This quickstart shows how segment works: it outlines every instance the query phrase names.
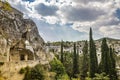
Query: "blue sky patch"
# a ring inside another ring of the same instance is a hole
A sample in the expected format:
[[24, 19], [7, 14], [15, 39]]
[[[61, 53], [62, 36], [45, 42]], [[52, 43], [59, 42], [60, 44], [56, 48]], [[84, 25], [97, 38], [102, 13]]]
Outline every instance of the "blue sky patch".
[[117, 9], [116, 11], [116, 15], [119, 20], [120, 18], [120, 9]]
[[34, 2], [36, 0], [22, 0], [25, 1]]

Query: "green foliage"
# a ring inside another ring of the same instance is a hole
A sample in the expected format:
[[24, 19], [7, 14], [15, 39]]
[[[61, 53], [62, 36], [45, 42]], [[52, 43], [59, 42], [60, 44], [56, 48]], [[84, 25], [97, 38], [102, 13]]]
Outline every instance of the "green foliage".
[[90, 27], [90, 32], [89, 45], [89, 50], [90, 54], [89, 52], [90, 57], [89, 55], [90, 60], [89, 69], [91, 79], [92, 78], [96, 75], [94, 74], [97, 73], [98, 68], [98, 64], [96, 52], [96, 47], [94, 41], [92, 37], [92, 29]]
[[78, 63], [79, 55], [76, 51], [76, 43], [74, 43], [74, 47], [73, 60], [73, 77], [75, 77], [75, 78], [79, 76], [77, 76], [79, 73], [79, 64]]
[[85, 80], [110, 80], [109, 76], [108, 75], [107, 76], [104, 72], [100, 74], [96, 73], [95, 72], [95, 77], [94, 78], [86, 77]]
[[98, 74], [96, 72], [95, 76], [97, 76], [92, 79], [94, 80], [110, 80], [109, 76], [107, 75], [103, 72], [104, 73]]
[[24, 80], [45, 80], [45, 78], [46, 72], [45, 72], [43, 67], [39, 64], [37, 65], [33, 68], [29, 69], [31, 68], [27, 68], [27, 72], [26, 72]]
[[111, 47], [109, 48], [107, 44], [105, 37], [102, 41], [101, 50], [102, 54], [101, 58], [102, 56], [100, 66], [99, 67], [99, 71], [100, 69], [99, 73], [104, 72], [108, 75], [109, 75], [110, 79], [111, 80], [117, 80], [117, 76], [116, 67], [116, 63], [115, 65], [116, 62], [114, 58], [114, 54], [113, 56], [114, 52], [114, 49], [113, 51]]
[[83, 48], [83, 58], [82, 62], [81, 75], [81, 79], [85, 78], [86, 77], [87, 77], [88, 68], [89, 64], [88, 51], [88, 44], [86, 40], [85, 43], [85, 44]]
[[63, 64], [64, 59], [63, 58], [63, 40], [61, 43], [61, 61]]
[[26, 71], [26, 69], [25, 68], [21, 68], [19, 72], [20, 74], [24, 74]]
[[69, 76], [70, 77], [72, 77], [72, 73], [73, 67], [72, 69], [73, 64], [73, 60], [72, 57], [73, 59], [73, 54], [68, 52], [66, 52], [64, 53], [65, 57], [64, 64], [66, 72]]
[[2, 9], [6, 11], [12, 11], [11, 5], [6, 1], [2, 2], [3, 1], [0, 1], [1, 3]]
[[109, 49], [105, 38], [102, 40], [101, 51], [101, 60], [99, 68], [100, 72], [99, 70], [100, 74], [101, 72], [105, 72], [107, 75], [109, 73], [110, 69], [109, 67], [112, 66], [109, 64], [111, 63], [107, 61], [110, 61], [109, 53]]
[[61, 75], [63, 76], [56, 80], [70, 80], [68, 75], [67, 74], [63, 74], [65, 75]]
[[63, 65], [60, 61], [55, 58], [53, 58], [55, 59], [50, 62], [51, 67], [51, 71], [56, 73], [56, 74], [55, 78], [58, 79], [62, 77], [65, 73], [65, 69]]
[[118, 79], [117, 76], [116, 66], [116, 62], [114, 56], [114, 48], [113, 50], [110, 46], [109, 50], [110, 62], [110, 68], [109, 66], [110, 70], [109, 72], [110, 78], [112, 80], [117, 80]]

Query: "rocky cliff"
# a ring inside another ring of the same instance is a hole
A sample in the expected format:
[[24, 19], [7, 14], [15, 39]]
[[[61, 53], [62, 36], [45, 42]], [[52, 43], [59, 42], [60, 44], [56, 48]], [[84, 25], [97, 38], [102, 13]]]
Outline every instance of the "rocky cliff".
[[[44, 58], [45, 60], [45, 56], [46, 56], [44, 52], [44, 41], [41, 36], [40, 36], [37, 28], [35, 23], [30, 19], [24, 19], [23, 17], [23, 13], [22, 13], [14, 8], [10, 6], [8, 6], [12, 9], [11, 10], [7, 10], [3, 9], [5, 7], [0, 6], [0, 61], [11, 61], [28, 60], [35, 60], [42, 59]], [[34, 58], [31, 58], [32, 57]]]

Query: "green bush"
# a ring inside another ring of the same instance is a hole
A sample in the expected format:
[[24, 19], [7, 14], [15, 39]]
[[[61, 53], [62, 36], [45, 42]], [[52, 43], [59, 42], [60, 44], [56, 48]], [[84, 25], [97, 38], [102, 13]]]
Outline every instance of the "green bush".
[[95, 76], [97, 77], [94, 77], [94, 80], [109, 80], [111, 79], [107, 76], [109, 75], [107, 75], [103, 72], [104, 73], [98, 74], [96, 72]]
[[104, 73], [99, 73], [101, 74], [96, 73], [94, 78], [93, 79], [89, 77], [88, 77], [84, 80], [109, 80], [111, 79], [107, 76], [109, 75], [107, 75], [103, 72]]
[[20, 74], [24, 74], [26, 72], [25, 68], [21, 68], [19, 72]]
[[55, 78], [58, 79], [62, 78], [66, 73], [65, 74], [65, 69], [63, 65], [60, 61], [55, 58], [54, 60], [50, 62], [51, 67], [51, 71], [56, 73], [56, 74]]
[[45, 80], [46, 75], [45, 77], [46, 72], [45, 72], [43, 67], [39, 64], [35, 66], [36, 67], [29, 69], [31, 68], [28, 68], [26, 73], [25, 76], [24, 80]]

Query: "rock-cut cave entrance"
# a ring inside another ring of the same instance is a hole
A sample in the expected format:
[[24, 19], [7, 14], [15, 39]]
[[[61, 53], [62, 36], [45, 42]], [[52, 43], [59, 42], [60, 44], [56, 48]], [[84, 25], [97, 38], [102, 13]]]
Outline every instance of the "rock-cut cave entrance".
[[23, 60], [21, 61], [25, 60], [25, 55], [21, 54], [23, 55], [20, 55], [20, 60]]

